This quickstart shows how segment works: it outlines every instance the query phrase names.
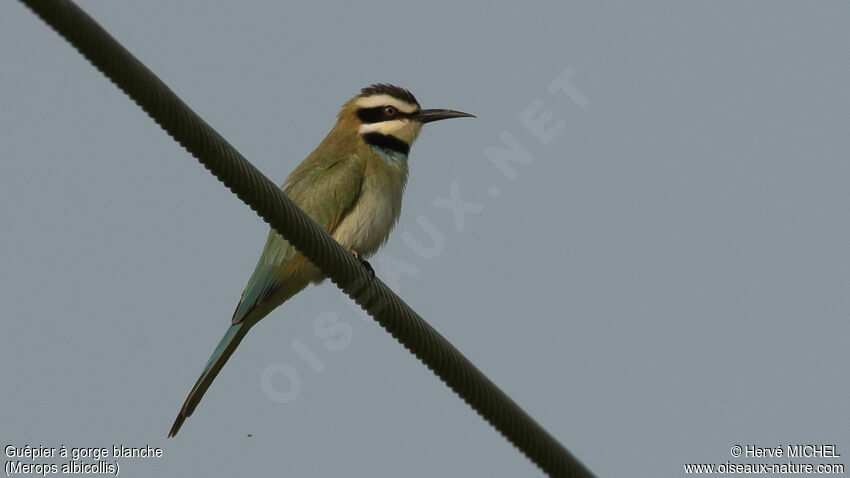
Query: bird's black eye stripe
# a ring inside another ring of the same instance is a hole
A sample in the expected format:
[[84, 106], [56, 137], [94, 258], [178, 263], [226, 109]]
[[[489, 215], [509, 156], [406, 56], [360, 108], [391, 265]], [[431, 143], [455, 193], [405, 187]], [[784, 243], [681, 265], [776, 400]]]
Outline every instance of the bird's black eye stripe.
[[[356, 111], [356, 113], [361, 122], [365, 124], [376, 123], [392, 119], [408, 116], [397, 108], [390, 105], [383, 105], [369, 108], [361, 108]], [[387, 114], [389, 110], [395, 113], [393, 114]]]

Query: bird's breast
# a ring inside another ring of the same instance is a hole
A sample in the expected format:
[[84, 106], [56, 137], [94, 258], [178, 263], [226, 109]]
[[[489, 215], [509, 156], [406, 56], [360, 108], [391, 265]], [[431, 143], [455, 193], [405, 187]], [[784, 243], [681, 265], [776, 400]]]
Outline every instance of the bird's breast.
[[407, 164], [399, 162], [395, 164], [376, 158], [376, 160], [368, 161], [360, 193], [351, 209], [342, 219], [333, 232], [333, 237], [344, 247], [356, 250], [360, 255], [367, 257], [371, 255], [386, 241], [400, 214], [403, 192], [407, 176]]

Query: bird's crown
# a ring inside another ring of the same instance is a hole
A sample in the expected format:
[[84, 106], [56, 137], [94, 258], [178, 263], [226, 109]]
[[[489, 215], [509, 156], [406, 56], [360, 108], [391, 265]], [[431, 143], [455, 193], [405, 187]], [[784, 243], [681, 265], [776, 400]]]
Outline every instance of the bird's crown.
[[390, 84], [378, 83], [362, 88], [359, 97], [372, 97], [380, 95], [386, 95], [397, 100], [406, 102], [413, 105], [420, 106], [414, 95], [407, 89]]
[[355, 97], [353, 103], [357, 116], [363, 124], [368, 124], [399, 119], [416, 113], [421, 110], [419, 103], [411, 92], [401, 87], [387, 84], [375, 84], [362, 89], [360, 94]]

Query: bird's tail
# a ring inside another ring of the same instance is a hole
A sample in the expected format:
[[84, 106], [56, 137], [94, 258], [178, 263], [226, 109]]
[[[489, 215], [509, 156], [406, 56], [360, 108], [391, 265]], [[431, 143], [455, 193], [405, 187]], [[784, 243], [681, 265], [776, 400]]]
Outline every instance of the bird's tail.
[[205, 366], [202, 373], [183, 404], [168, 435], [169, 438], [176, 435], [186, 418], [191, 415], [207, 390], [224, 365], [236, 349], [250, 328], [245, 320], [231, 326], [221, 340]]

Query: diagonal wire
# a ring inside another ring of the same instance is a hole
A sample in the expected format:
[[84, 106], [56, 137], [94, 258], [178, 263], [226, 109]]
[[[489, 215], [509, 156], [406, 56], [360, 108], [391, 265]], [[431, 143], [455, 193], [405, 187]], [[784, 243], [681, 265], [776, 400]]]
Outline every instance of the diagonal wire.
[[302, 211], [277, 187], [181, 100], [158, 78], [83, 11], [69, 0], [20, 0], [69, 42], [98, 69], [130, 97], [158, 124], [244, 202], [292, 244], [404, 346], [548, 475], [569, 477], [594, 476], [578, 460], [382, 282], [369, 276], [355, 259]]

